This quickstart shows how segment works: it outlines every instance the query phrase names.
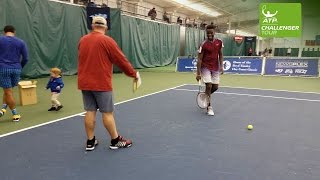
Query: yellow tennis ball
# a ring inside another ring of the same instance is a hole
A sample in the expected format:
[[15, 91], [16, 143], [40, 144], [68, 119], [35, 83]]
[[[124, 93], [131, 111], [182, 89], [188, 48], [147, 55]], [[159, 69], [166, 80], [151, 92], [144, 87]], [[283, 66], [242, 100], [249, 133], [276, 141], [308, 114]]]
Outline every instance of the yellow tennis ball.
[[253, 129], [253, 125], [248, 125], [247, 129], [248, 127], [248, 130], [252, 130]]

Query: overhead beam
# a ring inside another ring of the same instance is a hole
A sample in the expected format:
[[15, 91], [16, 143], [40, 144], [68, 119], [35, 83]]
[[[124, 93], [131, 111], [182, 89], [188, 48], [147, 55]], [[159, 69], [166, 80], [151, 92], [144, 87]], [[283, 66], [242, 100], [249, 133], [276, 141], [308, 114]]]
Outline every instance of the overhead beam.
[[213, 8], [213, 9], [224, 13], [225, 14], [229, 15], [230, 16], [235, 15], [233, 13], [225, 10], [211, 3], [205, 2], [207, 1], [200, 0], [202, 3]]
[[172, 7], [164, 8], [164, 11], [169, 12], [176, 12], [177, 11], [177, 7], [175, 6], [176, 7]]
[[258, 20], [259, 18], [258, 14], [256, 12], [252, 11], [251, 11], [247, 13], [242, 13], [237, 15], [231, 16], [220, 16], [216, 18], [211, 18], [212, 21], [216, 21], [220, 23], [225, 23], [229, 22], [229, 20], [232, 22], [246, 21], [251, 20]]

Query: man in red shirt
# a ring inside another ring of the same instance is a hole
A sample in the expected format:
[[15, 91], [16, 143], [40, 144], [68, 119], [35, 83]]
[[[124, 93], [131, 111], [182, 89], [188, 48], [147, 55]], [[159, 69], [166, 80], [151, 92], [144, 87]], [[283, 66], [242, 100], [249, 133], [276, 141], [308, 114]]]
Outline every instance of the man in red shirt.
[[78, 59], [78, 87], [82, 92], [84, 107], [86, 112], [85, 119], [85, 128], [87, 136], [87, 143], [86, 150], [89, 151], [94, 150], [98, 142], [95, 137], [94, 133], [96, 113], [98, 109], [102, 114], [103, 123], [108, 132], [111, 137], [110, 149], [114, 149], [130, 147], [132, 144], [132, 140], [127, 140], [118, 134], [113, 114], [114, 108], [112, 90], [112, 76], [113, 70], [112, 65], [115, 64], [128, 76], [134, 78], [134, 81], [138, 81], [138, 75], [130, 63], [120, 49], [115, 41], [110, 37], [105, 35], [107, 28], [107, 23], [105, 18], [97, 16], [93, 18], [92, 25], [92, 32], [86, 35], [81, 38], [78, 47], [79, 52]]
[[207, 35], [207, 39], [200, 45], [198, 58], [197, 69], [197, 75], [196, 80], [198, 81], [202, 79], [202, 80], [206, 85], [206, 93], [208, 96], [209, 101], [207, 109], [207, 114], [213, 116], [214, 112], [210, 102], [211, 98], [211, 94], [215, 92], [218, 88], [220, 79], [220, 74], [223, 74], [224, 70], [223, 69], [223, 59], [222, 50], [223, 44], [221, 40], [217, 39], [214, 38], [215, 32], [215, 27], [212, 25], [208, 25], [206, 31]]

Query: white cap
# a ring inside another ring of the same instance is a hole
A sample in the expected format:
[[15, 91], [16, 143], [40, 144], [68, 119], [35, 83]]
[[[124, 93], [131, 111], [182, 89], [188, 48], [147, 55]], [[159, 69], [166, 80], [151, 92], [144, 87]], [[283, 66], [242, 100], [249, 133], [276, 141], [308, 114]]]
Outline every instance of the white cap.
[[92, 19], [92, 24], [95, 25], [105, 27], [107, 27], [107, 22], [105, 18], [100, 16], [94, 16]]

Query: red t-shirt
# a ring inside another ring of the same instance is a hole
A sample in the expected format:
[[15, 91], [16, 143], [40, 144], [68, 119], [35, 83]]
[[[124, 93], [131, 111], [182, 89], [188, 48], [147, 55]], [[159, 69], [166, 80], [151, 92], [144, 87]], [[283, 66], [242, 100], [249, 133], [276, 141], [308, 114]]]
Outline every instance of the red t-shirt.
[[78, 55], [78, 87], [80, 90], [103, 91], [112, 91], [112, 79], [113, 69], [112, 64], [116, 65], [128, 76], [132, 77], [136, 77], [136, 72], [130, 63], [120, 49], [115, 41], [110, 37], [98, 32], [91, 32], [81, 38], [78, 47], [79, 54]]
[[206, 40], [200, 44], [199, 52], [200, 54], [203, 53], [203, 57], [202, 61], [201, 68], [206, 68], [213, 71], [218, 71], [219, 69], [219, 53], [223, 46], [223, 44], [221, 40], [219, 39], [215, 39], [212, 41]]

